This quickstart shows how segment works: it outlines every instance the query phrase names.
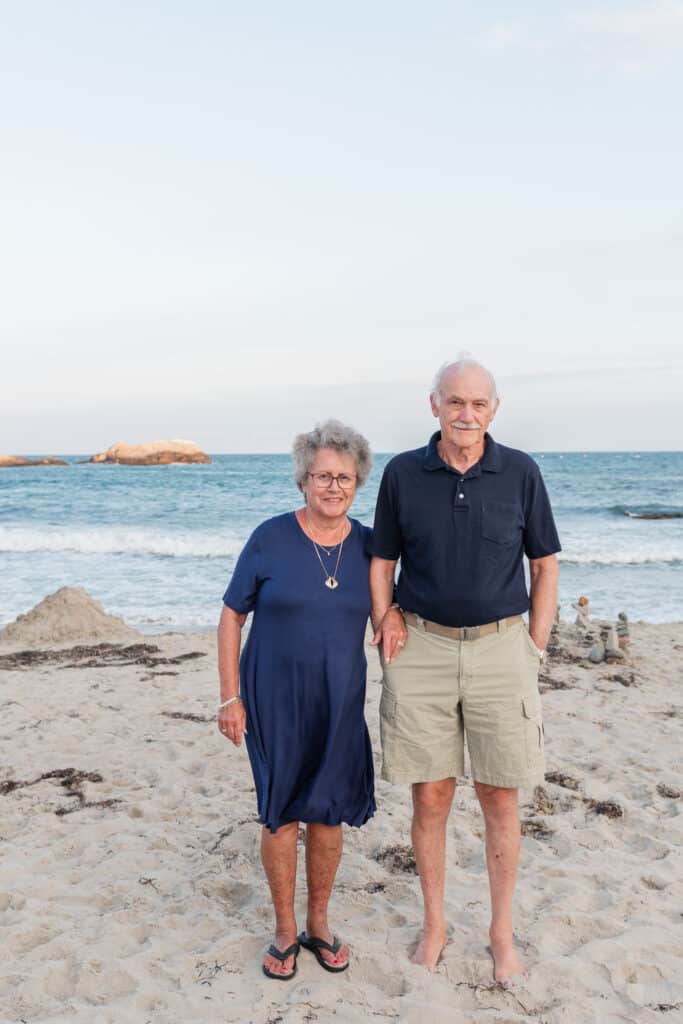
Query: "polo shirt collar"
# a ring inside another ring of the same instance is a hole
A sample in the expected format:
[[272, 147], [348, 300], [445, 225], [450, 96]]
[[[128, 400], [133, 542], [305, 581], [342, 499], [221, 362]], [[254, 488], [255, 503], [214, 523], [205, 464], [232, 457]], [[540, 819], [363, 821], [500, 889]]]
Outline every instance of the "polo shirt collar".
[[[503, 457], [500, 447], [487, 431], [485, 435], [485, 449], [483, 457], [467, 472], [477, 475], [481, 472], [490, 472], [495, 473], [503, 470]], [[427, 446], [423, 464], [424, 469], [431, 471], [440, 469], [449, 468], [438, 454], [437, 445], [441, 438], [441, 432], [437, 431], [431, 437]]]

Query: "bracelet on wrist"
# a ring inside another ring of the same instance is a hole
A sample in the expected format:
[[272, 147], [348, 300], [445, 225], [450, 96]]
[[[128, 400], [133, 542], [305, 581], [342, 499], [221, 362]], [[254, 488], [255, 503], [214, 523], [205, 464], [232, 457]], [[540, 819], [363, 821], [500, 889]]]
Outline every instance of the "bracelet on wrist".
[[236, 695], [232, 697], [221, 703], [216, 707], [216, 711], [220, 711], [238, 702], [242, 702], [242, 699], [240, 695]]

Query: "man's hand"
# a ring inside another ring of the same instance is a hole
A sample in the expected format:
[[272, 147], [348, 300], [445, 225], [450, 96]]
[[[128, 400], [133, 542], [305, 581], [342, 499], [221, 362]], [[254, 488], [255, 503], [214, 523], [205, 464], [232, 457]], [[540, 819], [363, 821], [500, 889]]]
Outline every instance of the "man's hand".
[[371, 645], [377, 646], [381, 645], [381, 652], [385, 662], [390, 663], [400, 652], [407, 640], [407, 630], [404, 618], [399, 608], [390, 607], [385, 614], [375, 632]]
[[557, 594], [559, 570], [558, 560], [555, 554], [530, 561], [530, 598], [529, 631], [532, 639], [538, 650], [544, 650], [555, 618], [557, 607]]

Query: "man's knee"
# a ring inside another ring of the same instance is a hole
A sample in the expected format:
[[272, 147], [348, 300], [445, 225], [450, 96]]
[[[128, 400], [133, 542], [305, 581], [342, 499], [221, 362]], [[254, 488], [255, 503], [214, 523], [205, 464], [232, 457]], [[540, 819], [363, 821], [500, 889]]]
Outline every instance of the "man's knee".
[[414, 784], [412, 790], [415, 815], [420, 817], [439, 818], [448, 816], [455, 791], [455, 779], [450, 778], [438, 781]]
[[518, 811], [518, 789], [497, 787], [475, 781], [475, 789], [484, 815], [500, 816], [517, 815]]

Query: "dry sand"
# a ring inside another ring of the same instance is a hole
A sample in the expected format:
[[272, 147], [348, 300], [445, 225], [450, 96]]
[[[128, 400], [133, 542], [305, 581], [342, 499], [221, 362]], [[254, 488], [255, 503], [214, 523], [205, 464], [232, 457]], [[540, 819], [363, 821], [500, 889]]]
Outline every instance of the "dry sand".
[[[409, 789], [377, 782], [378, 814], [364, 829], [345, 829], [345, 852], [332, 901], [333, 926], [352, 947], [352, 967], [341, 976], [328, 975], [302, 950], [297, 978], [285, 985], [262, 977], [260, 954], [271, 938], [271, 909], [258, 858], [259, 828], [246, 752], [223, 740], [212, 723], [217, 687], [213, 636], [168, 634], [125, 650], [102, 643], [93, 650], [0, 656], [0, 1020], [127, 1024], [350, 1022], [542, 1022], [548, 1024], [683, 1022], [683, 912], [681, 800], [681, 624], [633, 627], [631, 666], [591, 666], [557, 658], [542, 672], [549, 778], [542, 790], [524, 795], [522, 857], [516, 905], [517, 936], [531, 971], [529, 983], [513, 993], [494, 988], [486, 944], [488, 900], [480, 815], [469, 778], [460, 783], [449, 828], [447, 907], [452, 937], [438, 970], [431, 976], [407, 960], [420, 924], [419, 884], [409, 851]], [[369, 650], [370, 675], [367, 717], [378, 756], [379, 670], [375, 652]], [[299, 904], [304, 907], [303, 877], [300, 873]]]

